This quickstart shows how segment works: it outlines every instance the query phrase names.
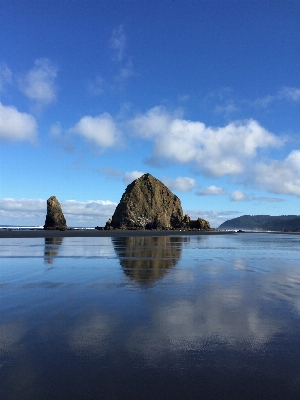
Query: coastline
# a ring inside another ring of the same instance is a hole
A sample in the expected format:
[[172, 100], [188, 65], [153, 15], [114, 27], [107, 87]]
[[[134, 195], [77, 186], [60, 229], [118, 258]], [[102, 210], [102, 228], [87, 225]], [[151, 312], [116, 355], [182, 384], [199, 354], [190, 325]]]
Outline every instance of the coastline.
[[80, 237], [141, 237], [145, 236], [149, 237], [162, 236], [193, 236], [214, 235], [243, 234], [247, 233], [258, 234], [270, 234], [299, 235], [300, 232], [260, 231], [244, 231], [240, 232], [234, 231], [193, 231], [183, 230], [179, 231], [173, 230], [161, 230], [163, 231], [155, 230], [107, 230], [85, 229], [70, 229], [65, 231], [55, 230], [32, 229], [28, 230], [18, 230], [0, 229], [0, 238], [47, 238]]
[[47, 238], [70, 237], [119, 237], [142, 236], [184, 236], [207, 235], [222, 235], [235, 233], [231, 231], [184, 231], [186, 230], [178, 231], [172, 231], [140, 230], [111, 230], [81, 229], [61, 231], [57, 230], [50, 230], [35, 229], [31, 230], [0, 230], [0, 238]]

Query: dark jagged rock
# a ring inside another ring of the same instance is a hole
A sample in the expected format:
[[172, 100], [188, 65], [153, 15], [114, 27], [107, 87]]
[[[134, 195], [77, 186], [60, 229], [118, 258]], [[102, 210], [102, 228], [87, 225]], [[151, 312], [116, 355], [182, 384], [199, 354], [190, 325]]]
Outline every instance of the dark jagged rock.
[[184, 218], [180, 199], [175, 195], [161, 182], [150, 174], [145, 174], [128, 185], [111, 219], [106, 224], [105, 229], [151, 229], [160, 230], [183, 229], [211, 230], [207, 221], [199, 219], [195, 221], [191, 221], [188, 215]]
[[46, 230], [66, 230], [67, 228], [66, 221], [64, 216], [62, 212], [61, 206], [59, 202], [56, 198], [55, 196], [51, 196], [47, 201], [47, 213], [44, 228]]
[[209, 222], [207, 220], [200, 218], [199, 218], [196, 220], [191, 220], [189, 216], [190, 215], [185, 215], [182, 221], [182, 228], [189, 230], [195, 230], [206, 231], [213, 230], [210, 226]]

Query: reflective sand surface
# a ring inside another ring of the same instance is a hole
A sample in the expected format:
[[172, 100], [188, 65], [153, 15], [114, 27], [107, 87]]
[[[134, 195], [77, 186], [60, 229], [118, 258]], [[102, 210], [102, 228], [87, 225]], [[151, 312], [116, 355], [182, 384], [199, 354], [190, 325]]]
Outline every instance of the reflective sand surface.
[[252, 399], [300, 399], [300, 235], [237, 234], [221, 236], [94, 238], [0, 239], [0, 399]]

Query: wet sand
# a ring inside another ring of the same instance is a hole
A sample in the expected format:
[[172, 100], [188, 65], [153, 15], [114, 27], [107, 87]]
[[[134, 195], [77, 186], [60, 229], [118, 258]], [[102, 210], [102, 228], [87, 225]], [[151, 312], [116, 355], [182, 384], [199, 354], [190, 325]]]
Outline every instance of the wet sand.
[[240, 399], [249, 400], [300, 399], [299, 373], [300, 369], [300, 294], [300, 236], [238, 233], [231, 235], [200, 232], [156, 231], [69, 231], [63, 232], [34, 230], [24, 234], [100, 234], [137, 235], [174, 234], [179, 236], [143, 237], [88, 237], [0, 239], [1, 336], [0, 345], [0, 391], [2, 400], [93, 399], [151, 400], [155, 399], [198, 400]]
[[179, 231], [174, 231], [136, 230], [111, 230], [81, 229], [61, 231], [57, 230], [36, 230], [0, 230], [0, 238], [48, 238], [71, 237], [121, 237], [144, 236], [178, 236], [187, 235], [191, 236], [200, 235], [217, 235], [230, 234], [235, 232], [219, 231], [187, 231], [183, 230]]

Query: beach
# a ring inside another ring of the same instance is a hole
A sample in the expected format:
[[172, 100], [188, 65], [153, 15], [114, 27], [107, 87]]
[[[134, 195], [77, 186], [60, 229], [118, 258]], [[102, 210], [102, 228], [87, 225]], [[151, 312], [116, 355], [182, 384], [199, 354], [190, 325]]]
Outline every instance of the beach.
[[56, 230], [44, 230], [40, 229], [32, 230], [14, 230], [4, 229], [0, 231], [0, 238], [41, 238], [86, 237], [114, 237], [147, 236], [179, 236], [186, 235], [190, 236], [207, 235], [217, 235], [230, 234], [235, 232], [217, 231], [206, 231], [162, 230], [163, 231], [155, 230], [108, 230], [86, 229], [69, 229], [64, 231]]
[[1, 400], [23, 399], [40, 400], [47, 398], [64, 399], [162, 399], [249, 399], [300, 398], [299, 378], [300, 318], [299, 285], [300, 235], [181, 231], [82, 230], [61, 231], [32, 230], [28, 231], [1, 231], [0, 244], [0, 286], [1, 290], [0, 325], [0, 384]]

